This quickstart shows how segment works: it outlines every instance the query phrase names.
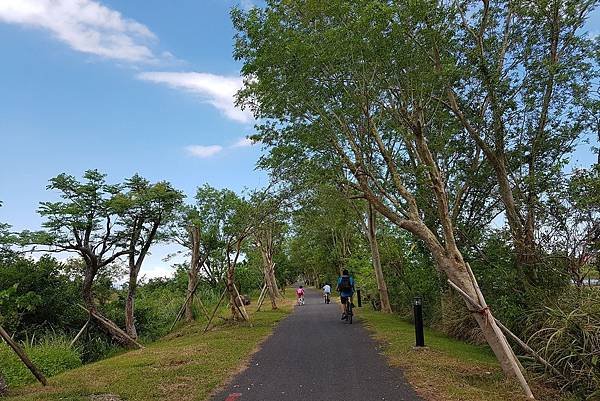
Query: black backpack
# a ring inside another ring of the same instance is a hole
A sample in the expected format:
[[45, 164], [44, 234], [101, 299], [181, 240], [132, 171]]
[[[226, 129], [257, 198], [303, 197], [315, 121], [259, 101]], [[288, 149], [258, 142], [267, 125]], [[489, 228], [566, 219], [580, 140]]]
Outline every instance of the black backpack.
[[341, 279], [340, 283], [338, 287], [339, 287], [340, 292], [347, 292], [345, 293], [352, 291], [352, 287], [351, 283], [350, 278], [349, 276], [342, 276]]

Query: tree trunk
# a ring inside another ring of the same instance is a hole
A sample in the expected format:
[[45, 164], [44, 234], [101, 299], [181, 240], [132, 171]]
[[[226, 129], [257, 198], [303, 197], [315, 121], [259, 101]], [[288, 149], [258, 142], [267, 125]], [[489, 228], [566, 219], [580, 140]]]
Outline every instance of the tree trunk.
[[13, 350], [36, 378], [42, 385], [46, 386], [48, 383], [45, 377], [42, 373], [32, 362], [21, 347], [12, 339], [2, 326], [0, 326], [0, 336]]
[[198, 272], [195, 268], [188, 271], [188, 279], [187, 292], [188, 296], [187, 301], [185, 305], [185, 321], [189, 323], [194, 320], [193, 307], [194, 294], [191, 292], [195, 291], [198, 281]]
[[[514, 378], [520, 383], [529, 399], [534, 398], [521, 370], [520, 365], [516, 357], [505, 336], [497, 325], [493, 316], [481, 292], [474, 276], [468, 264], [463, 261], [461, 253], [457, 251], [453, 258], [444, 257], [445, 260], [441, 260], [440, 267], [455, 284], [471, 298], [478, 301], [484, 308], [479, 311], [474, 311], [473, 316], [477, 322], [488, 344], [494, 353], [499, 362], [504, 373], [509, 377]], [[469, 309], [473, 309], [469, 302], [465, 300]]]
[[379, 250], [376, 233], [376, 213], [371, 204], [368, 205], [368, 228], [367, 233], [371, 249], [373, 265], [377, 282], [380, 300], [381, 302], [381, 310], [386, 313], [391, 313], [392, 311], [386, 282], [383, 273], [381, 263]]
[[191, 322], [194, 320], [193, 311], [193, 304], [194, 294], [191, 293], [196, 290], [198, 279], [198, 275], [200, 259], [200, 233], [198, 227], [193, 227], [189, 230], [192, 247], [192, 252], [190, 266], [188, 273], [188, 283], [187, 290], [188, 298], [185, 307], [185, 318], [186, 322]]
[[235, 262], [228, 261], [228, 267], [226, 277], [226, 285], [227, 291], [229, 295], [230, 304], [230, 308], [232, 317], [235, 321], [243, 319], [237, 305], [237, 302], [240, 302], [236, 294], [234, 287], [234, 283], [235, 275], [234, 277], [235, 269]]
[[84, 274], [84, 279], [82, 289], [82, 296], [84, 300], [86, 307], [91, 311], [95, 310], [95, 306], [93, 298], [92, 288], [96, 273], [98, 269], [96, 266], [90, 266], [86, 264], [86, 268]]
[[135, 318], [134, 314], [135, 304], [135, 296], [137, 288], [137, 282], [139, 270], [134, 267], [130, 267], [130, 271], [128, 287], [128, 293], [126, 301], [125, 315], [125, 319], [126, 333], [132, 338], [137, 340], [137, 331], [135, 325]]
[[274, 283], [273, 267], [273, 263], [266, 245], [261, 241], [259, 241], [259, 246], [261, 253], [263, 261], [263, 271], [264, 275], [265, 283], [267, 287], [267, 292], [269, 296], [271, 303], [272, 309], [277, 309], [276, 298], [277, 298], [276, 289], [276, 283]]

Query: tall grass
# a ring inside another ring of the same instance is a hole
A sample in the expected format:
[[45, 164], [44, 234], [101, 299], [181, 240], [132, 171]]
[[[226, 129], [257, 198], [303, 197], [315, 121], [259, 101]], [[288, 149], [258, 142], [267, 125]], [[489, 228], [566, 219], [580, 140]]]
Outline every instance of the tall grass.
[[581, 397], [588, 400], [600, 400], [600, 289], [594, 288], [569, 288], [557, 300], [543, 308], [532, 313], [528, 319], [530, 336], [528, 343], [562, 373], [562, 377], [554, 375], [550, 379], [563, 388], [569, 389]]
[[[35, 342], [30, 342], [22, 344], [25, 351], [36, 366], [47, 376], [52, 376], [73, 368], [81, 366], [81, 357], [78, 349], [70, 347], [68, 338], [56, 335], [50, 334]], [[29, 383], [35, 381], [34, 377], [10, 348], [2, 342], [0, 342], [0, 369], [9, 387], [17, 386]]]

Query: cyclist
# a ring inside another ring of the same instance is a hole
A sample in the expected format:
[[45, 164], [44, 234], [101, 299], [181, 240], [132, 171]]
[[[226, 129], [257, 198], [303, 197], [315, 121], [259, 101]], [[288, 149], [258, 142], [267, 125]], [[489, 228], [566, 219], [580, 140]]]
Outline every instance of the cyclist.
[[298, 305], [304, 305], [304, 296], [305, 292], [302, 285], [301, 284], [297, 290], [296, 289], [297, 301]]
[[325, 283], [325, 284], [322, 288], [325, 300], [326, 301], [324, 302], [328, 304], [330, 300], [331, 286], [327, 283]]
[[338, 278], [337, 285], [337, 291], [340, 292], [340, 297], [342, 312], [342, 320], [347, 319], [346, 310], [346, 302], [352, 302], [352, 298], [355, 290], [353, 277], [350, 276], [348, 270], [344, 269], [341, 276]]

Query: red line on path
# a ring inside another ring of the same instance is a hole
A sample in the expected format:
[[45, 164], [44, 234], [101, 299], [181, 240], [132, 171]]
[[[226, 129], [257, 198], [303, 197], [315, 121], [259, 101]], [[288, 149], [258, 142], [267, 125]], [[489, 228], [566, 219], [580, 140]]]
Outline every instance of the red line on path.
[[239, 399], [242, 395], [241, 393], [232, 393], [224, 400], [227, 401], [235, 401]]

